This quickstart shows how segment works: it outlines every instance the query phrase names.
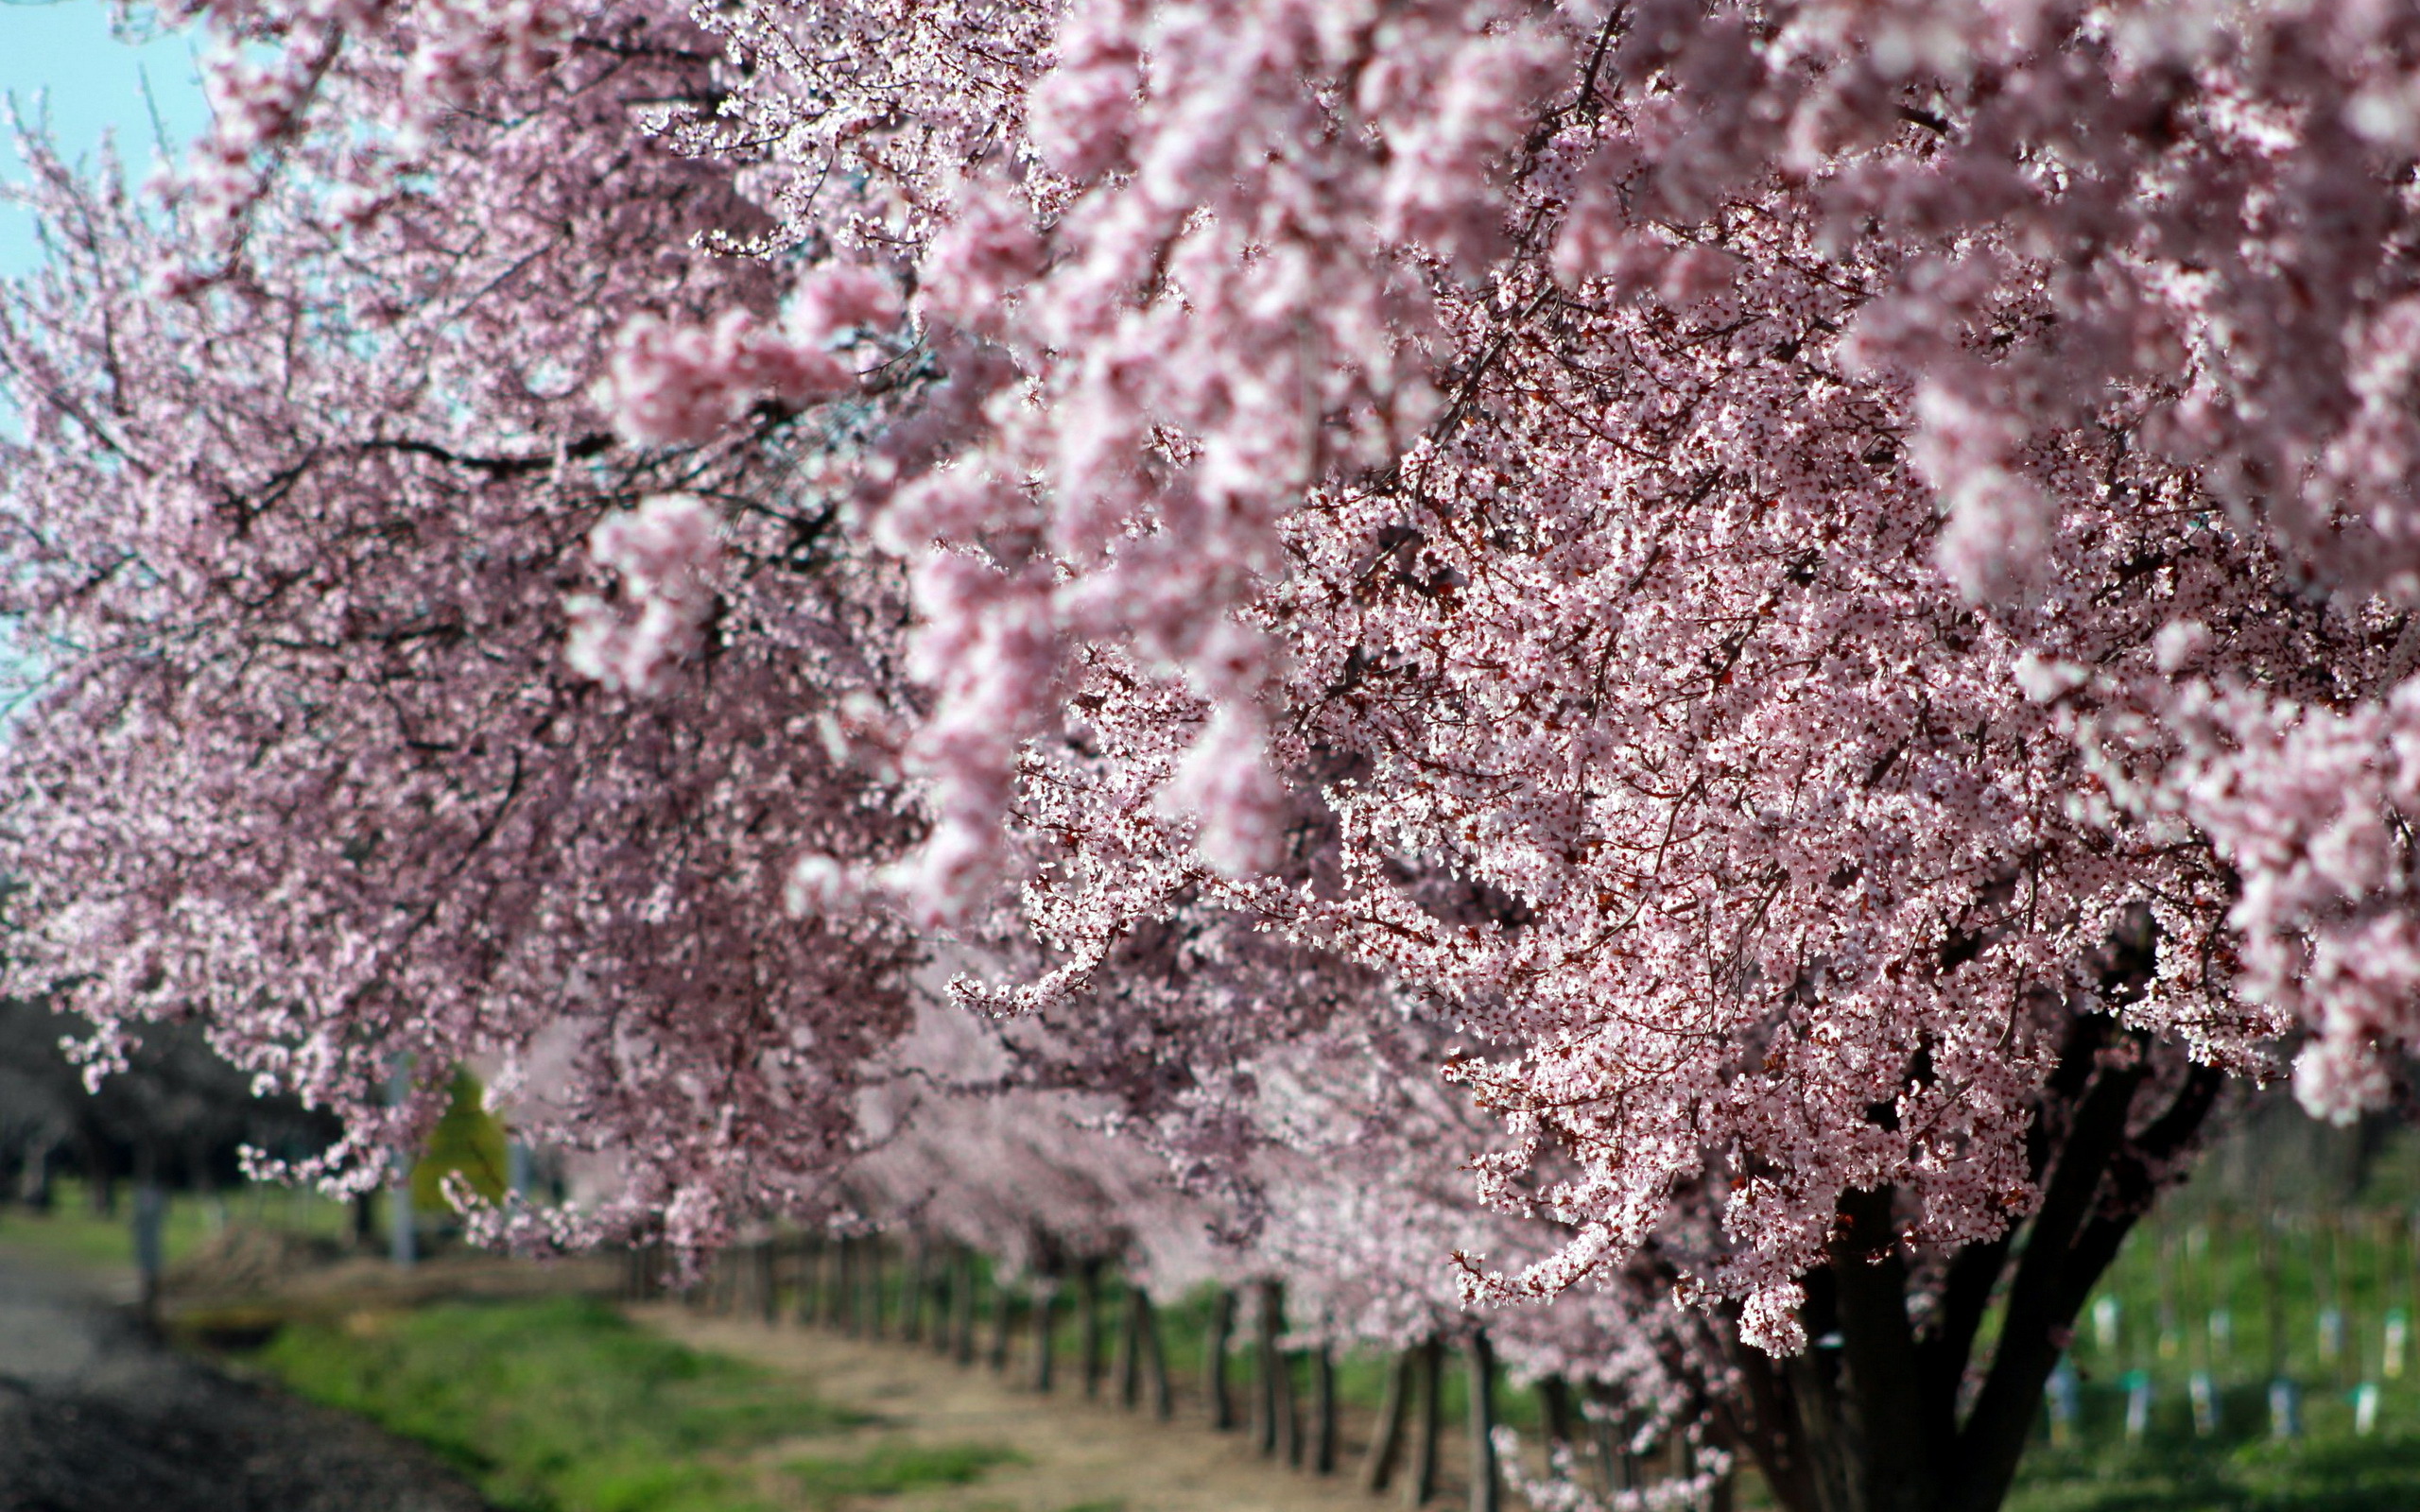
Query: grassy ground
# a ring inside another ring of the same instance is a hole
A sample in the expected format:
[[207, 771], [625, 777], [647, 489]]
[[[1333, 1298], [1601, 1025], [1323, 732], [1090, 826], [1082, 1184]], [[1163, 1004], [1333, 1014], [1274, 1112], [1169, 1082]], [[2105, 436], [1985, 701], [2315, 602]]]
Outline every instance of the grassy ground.
[[2087, 1450], [2038, 1448], [2026, 1464], [2009, 1512], [2410, 1512], [2420, 1505], [2420, 1435], [2382, 1432], [2368, 1437], [2308, 1438], [2292, 1445], [2253, 1440], [2226, 1447], [2153, 1436], [2133, 1450], [2105, 1444]]
[[[2223, 1202], [2170, 1203], [2140, 1228], [2087, 1310], [2070, 1357], [2078, 1376], [2075, 1417], [2054, 1439], [2047, 1412], [2011, 1506], [2017, 1512], [2407, 1512], [2420, 1506], [2420, 1250], [2402, 1218], [2409, 1173], [2394, 1165], [2395, 1189], [2368, 1211], [2258, 1212]], [[541, 1304], [441, 1307], [286, 1330], [264, 1360], [302, 1393], [354, 1409], [438, 1447], [507, 1507], [561, 1512], [715, 1512], [769, 1504], [821, 1507], [964, 1484], [1014, 1458], [988, 1446], [847, 1445], [840, 1454], [779, 1442], [833, 1424], [829, 1411], [745, 1371], [634, 1332], [600, 1305], [556, 1299]], [[68, 1182], [49, 1214], [0, 1207], [0, 1246], [69, 1265], [126, 1265], [131, 1261], [127, 1202], [101, 1217]], [[216, 1206], [182, 1197], [169, 1207], [165, 1245], [172, 1263], [231, 1223], [337, 1237], [348, 1229], [346, 1209], [314, 1194], [256, 1188], [230, 1194]], [[1198, 1394], [1210, 1307], [1205, 1294], [1163, 1308], [1164, 1341], [1181, 1393]], [[1380, 1396], [1388, 1362], [1363, 1354], [1339, 1360], [1340, 1394], [1366, 1410]], [[2298, 1383], [2301, 1435], [2272, 1440], [2267, 1388], [2278, 1373]], [[1063, 1302], [1056, 1337], [1063, 1391], [1079, 1379], [1077, 1309]], [[2152, 1385], [2148, 1431], [2136, 1441], [2125, 1434], [2125, 1381], [2137, 1373]], [[2193, 1420], [2187, 1383], [2199, 1372], [2217, 1389], [2217, 1419], [2202, 1432]], [[1533, 1431], [1539, 1415], [1533, 1393], [1506, 1390], [1498, 1398], [1507, 1423]], [[1237, 1411], [1247, 1410], [1253, 1361], [1240, 1337], [1231, 1380]], [[2357, 1434], [2352, 1391], [2364, 1383], [2377, 1392], [2373, 1432]], [[1466, 1383], [1450, 1355], [1444, 1418], [1458, 1429]], [[1114, 1283], [1102, 1299], [1109, 1354], [1122, 1306]], [[1031, 1334], [1019, 1323], [1011, 1379], [1023, 1379]], [[896, 1318], [903, 1267], [889, 1266], [887, 1318]], [[1297, 1364], [1297, 1400], [1308, 1400], [1308, 1367]], [[2389, 1343], [2390, 1320], [2400, 1316], [2400, 1358]]]
[[[748, 1452], [785, 1439], [854, 1426], [863, 1418], [823, 1404], [737, 1362], [694, 1351], [637, 1330], [608, 1305], [586, 1298], [552, 1298], [510, 1303], [447, 1303], [410, 1313], [359, 1315], [344, 1324], [290, 1326], [255, 1357], [260, 1367], [299, 1395], [363, 1416], [433, 1448], [506, 1512], [740, 1512], [762, 1505]], [[937, 1467], [897, 1454], [855, 1470], [838, 1461], [820, 1471], [832, 1486], [898, 1486], [980, 1473], [962, 1457]]]
[[[350, 1213], [346, 1207], [312, 1192], [255, 1185], [207, 1199], [178, 1193], [167, 1203], [163, 1230], [164, 1260], [171, 1266], [185, 1259], [231, 1224], [335, 1239], [350, 1234]], [[66, 1178], [56, 1183], [55, 1200], [48, 1211], [37, 1212], [16, 1205], [0, 1205], [0, 1243], [39, 1259], [75, 1266], [133, 1266], [131, 1186], [120, 1185], [114, 1213], [95, 1212], [80, 1182]]]
[[880, 1444], [858, 1455], [799, 1457], [784, 1464], [784, 1471], [816, 1508], [835, 1507], [852, 1498], [890, 1496], [932, 1486], [959, 1486], [972, 1484], [995, 1466], [1027, 1463], [1025, 1456], [1004, 1447], [986, 1444], [923, 1446], [901, 1442]]
[[[2075, 1418], [2057, 1443], [2047, 1420], [2022, 1471], [2016, 1512], [2407, 1512], [2420, 1507], [2420, 1251], [2411, 1221], [2420, 1179], [2420, 1145], [2407, 1139], [2389, 1148], [2360, 1202], [2326, 1203], [2325, 1192], [2298, 1191], [2291, 1206], [2187, 1185], [2138, 1228], [2085, 1310], [2069, 1359], [2078, 1375]], [[2273, 1438], [2269, 1388], [2278, 1379], [2291, 1383], [2300, 1411], [2297, 1436]], [[2151, 1386], [2150, 1420], [2139, 1443], [2127, 1440], [2124, 1383], [2133, 1376]], [[2216, 1410], [2206, 1424], [2194, 1423], [2189, 1383], [2197, 1373], [2208, 1379]], [[2376, 1394], [2370, 1433], [2360, 1432], [2355, 1393], [2364, 1386]]]

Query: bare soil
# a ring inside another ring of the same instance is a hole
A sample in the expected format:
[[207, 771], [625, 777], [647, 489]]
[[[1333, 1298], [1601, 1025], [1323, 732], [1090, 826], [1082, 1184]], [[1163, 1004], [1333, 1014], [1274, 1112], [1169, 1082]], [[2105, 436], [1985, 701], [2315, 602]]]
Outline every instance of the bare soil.
[[354, 1420], [232, 1379], [166, 1348], [109, 1292], [117, 1276], [73, 1277], [0, 1257], [0, 1512], [482, 1512], [480, 1500], [425, 1452]]
[[[1395, 1492], [1380, 1501], [1359, 1489], [1358, 1472], [1367, 1422], [1349, 1418], [1338, 1473], [1321, 1477], [1260, 1457], [1248, 1432], [1212, 1432], [1198, 1406], [1184, 1400], [1169, 1422], [1084, 1396], [1063, 1368], [1057, 1391], [1046, 1396], [1022, 1384], [1014, 1366], [1004, 1377], [980, 1365], [961, 1366], [918, 1344], [848, 1338], [819, 1327], [714, 1315], [666, 1301], [632, 1307], [634, 1320], [694, 1348], [746, 1359], [802, 1381], [823, 1401], [877, 1415], [878, 1422], [844, 1435], [824, 1434], [771, 1446], [762, 1452], [766, 1493], [782, 1504], [808, 1508], [810, 1502], [784, 1492], [780, 1463], [804, 1455], [840, 1456], [892, 1440], [921, 1447], [978, 1444], [1012, 1449], [1026, 1463], [995, 1466], [971, 1485], [884, 1496], [879, 1505], [899, 1512], [1363, 1512], [1401, 1504]], [[1462, 1496], [1458, 1474], [1441, 1486], [1431, 1507], [1453, 1507]], [[1441, 1445], [1448, 1473], [1460, 1471], [1459, 1434]], [[1236, 1398], [1240, 1411], [1248, 1371], [1238, 1371]]]

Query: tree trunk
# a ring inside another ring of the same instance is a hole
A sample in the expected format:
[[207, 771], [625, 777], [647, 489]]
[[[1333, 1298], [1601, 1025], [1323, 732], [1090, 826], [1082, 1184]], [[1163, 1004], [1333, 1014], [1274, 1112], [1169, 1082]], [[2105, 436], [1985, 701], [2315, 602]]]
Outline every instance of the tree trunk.
[[1173, 1418], [1175, 1403], [1172, 1383], [1166, 1356], [1164, 1335], [1159, 1324], [1156, 1311], [1145, 1294], [1141, 1304], [1142, 1343], [1148, 1354], [1151, 1400], [1154, 1416], [1163, 1422]]
[[1415, 1383], [1416, 1355], [1412, 1349], [1398, 1350], [1387, 1380], [1361, 1477], [1365, 1489], [1374, 1494], [1385, 1491], [1391, 1484], [1400, 1456], [1403, 1433]]
[[116, 1212], [115, 1174], [108, 1149], [97, 1134], [87, 1128], [78, 1127], [77, 1140], [85, 1186], [84, 1194], [90, 1212], [95, 1217], [113, 1218]]
[[824, 1297], [824, 1319], [828, 1327], [844, 1333], [854, 1332], [852, 1304], [856, 1284], [857, 1240], [845, 1234], [836, 1238], [833, 1243]]
[[927, 1246], [921, 1235], [911, 1236], [905, 1255], [903, 1291], [898, 1316], [898, 1335], [904, 1343], [914, 1344], [922, 1341], [926, 1297], [931, 1282]]
[[804, 1325], [813, 1324], [820, 1316], [819, 1306], [827, 1243], [821, 1235], [809, 1234], [802, 1242], [799, 1268], [798, 1297], [795, 1313], [798, 1321]]
[[1089, 1259], [1080, 1264], [1078, 1274], [1078, 1302], [1080, 1317], [1080, 1347], [1083, 1395], [1089, 1400], [1098, 1400], [1105, 1374], [1104, 1333], [1102, 1312], [1102, 1263]]
[[159, 1321], [161, 1285], [164, 1272], [164, 1235], [167, 1211], [167, 1195], [147, 1160], [141, 1160], [131, 1205], [132, 1244], [139, 1279], [138, 1314], [147, 1327]]
[[779, 1320], [779, 1288], [778, 1266], [781, 1242], [774, 1238], [768, 1238], [754, 1246], [756, 1300], [760, 1321], [769, 1328]]
[[1418, 1346], [1418, 1397], [1415, 1407], [1411, 1474], [1406, 1484], [1404, 1499], [1406, 1506], [1422, 1507], [1434, 1498], [1437, 1485], [1442, 1430], [1442, 1383], [1444, 1356], [1443, 1341], [1433, 1335]]
[[1632, 1452], [1625, 1430], [1626, 1414], [1622, 1400], [1610, 1387], [1592, 1385], [1589, 1395], [1599, 1412], [1590, 1421], [1601, 1485], [1607, 1494], [1643, 1488], [1638, 1457]]
[[951, 1352], [961, 1280], [957, 1246], [940, 1245], [932, 1262], [930, 1313], [925, 1338], [935, 1355], [945, 1356]]
[[[1784, 1361], [1731, 1342], [1726, 1349], [1739, 1390], [1709, 1404], [1719, 1437], [1754, 1456], [1776, 1501], [1790, 1512], [1996, 1512], [2006, 1498], [2051, 1374], [2084, 1302], [2169, 1167], [2199, 1132], [2221, 1080], [2206, 1068], [2190, 1068], [2162, 1108], [2136, 1109], [2152, 1071], [2146, 1043], [2105, 1016], [2076, 1017], [2030, 1137], [2029, 1158], [2040, 1202], [2017, 1230], [1954, 1253], [1921, 1333], [1909, 1316], [1910, 1284], [1896, 1192], [1857, 1191], [1842, 1195], [1827, 1265], [1806, 1275], [1801, 1320], [1813, 1346]], [[1980, 1363], [1977, 1342], [1992, 1309], [1998, 1309], [1995, 1342]]]
[[995, 1272], [993, 1280], [992, 1335], [986, 1362], [994, 1373], [1006, 1373], [1010, 1357], [1015, 1300], [1012, 1288], [1004, 1282]]
[[975, 1362], [978, 1270], [977, 1256], [971, 1247], [960, 1246], [958, 1257], [958, 1283], [953, 1295], [952, 1349], [955, 1359], [961, 1366], [970, 1366]]
[[1338, 1452], [1338, 1406], [1333, 1349], [1323, 1341], [1311, 1356], [1312, 1384], [1312, 1410], [1311, 1469], [1315, 1474], [1327, 1475], [1335, 1472]]
[[876, 1235], [868, 1238], [863, 1244], [862, 1263], [863, 1280], [859, 1307], [860, 1329], [866, 1338], [878, 1339], [883, 1335], [884, 1270], [881, 1239]]
[[1203, 1364], [1205, 1397], [1213, 1429], [1219, 1432], [1232, 1431], [1236, 1425], [1228, 1385], [1228, 1354], [1236, 1313], [1236, 1298], [1232, 1290], [1221, 1287], [1214, 1298]]
[[1289, 1466], [1300, 1469], [1304, 1462], [1305, 1438], [1302, 1429], [1296, 1383], [1293, 1370], [1293, 1357], [1280, 1349], [1275, 1358], [1276, 1415], [1279, 1433], [1279, 1452]]
[[1561, 1375], [1551, 1375], [1539, 1380], [1538, 1388], [1549, 1465], [1558, 1468], [1568, 1461], [1576, 1474], [1579, 1415], [1569, 1381]]
[[1038, 1283], [1032, 1306], [1034, 1358], [1032, 1383], [1037, 1392], [1047, 1394], [1054, 1389], [1054, 1333], [1059, 1288], [1054, 1280], [1044, 1279]]
[[1275, 1457], [1282, 1450], [1281, 1412], [1284, 1394], [1281, 1382], [1285, 1369], [1281, 1348], [1282, 1317], [1282, 1284], [1272, 1279], [1256, 1282], [1256, 1305], [1254, 1316], [1254, 1340], [1256, 1362], [1252, 1418], [1255, 1447], [1264, 1458]]
[[1499, 1477], [1493, 1434], [1496, 1425], [1494, 1389], [1495, 1367], [1491, 1343], [1483, 1331], [1473, 1332], [1465, 1347], [1465, 1363], [1469, 1380], [1468, 1400], [1470, 1512], [1499, 1512]]
[[1141, 1405], [1144, 1373], [1144, 1329], [1150, 1307], [1148, 1296], [1141, 1287], [1129, 1284], [1122, 1312], [1115, 1366], [1118, 1399], [1121, 1405], [1131, 1411]]

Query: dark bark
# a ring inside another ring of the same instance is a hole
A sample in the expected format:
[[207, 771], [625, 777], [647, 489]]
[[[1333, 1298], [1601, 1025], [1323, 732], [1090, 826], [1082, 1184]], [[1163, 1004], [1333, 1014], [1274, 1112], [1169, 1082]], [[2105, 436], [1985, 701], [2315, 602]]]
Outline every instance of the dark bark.
[[1276, 1413], [1279, 1434], [1279, 1452], [1289, 1466], [1300, 1469], [1303, 1463], [1305, 1441], [1299, 1408], [1298, 1391], [1293, 1369], [1294, 1357], [1281, 1350], [1275, 1359]]
[[1398, 1351], [1388, 1376], [1362, 1473], [1363, 1487], [1374, 1494], [1384, 1491], [1392, 1482], [1400, 1454], [1403, 1432], [1413, 1390], [1416, 1358], [1414, 1350], [1409, 1349]]
[[[2102, 1067], [2075, 1108], [2040, 1207], [2029, 1225], [2023, 1252], [2017, 1259], [1989, 1373], [1958, 1435], [1956, 1469], [1941, 1504], [1945, 1512], [1996, 1512], [2008, 1494], [2048, 1376], [2086, 1297], [2150, 1200], [2148, 1169], [2184, 1146], [2205, 1118], [2218, 1090], [2217, 1073], [2196, 1066], [2171, 1107], [2126, 1151], [2126, 1123], [2147, 1068], [2139, 1057], [2132, 1064]], [[2096, 1207], [2104, 1181], [2115, 1188], [2116, 1205]]]
[[850, 1300], [854, 1294], [856, 1240], [844, 1235], [832, 1242], [823, 1301], [823, 1314], [826, 1326], [847, 1332], [851, 1317]]
[[795, 1314], [800, 1324], [811, 1324], [817, 1321], [824, 1258], [828, 1246], [821, 1236], [810, 1234], [802, 1243], [799, 1265], [798, 1297]]
[[1034, 1351], [1032, 1384], [1038, 1392], [1047, 1394], [1054, 1389], [1054, 1332], [1060, 1288], [1054, 1280], [1045, 1279], [1037, 1285], [1032, 1304], [1032, 1317]]
[[1641, 1488], [1642, 1479], [1637, 1455], [1631, 1451], [1624, 1428], [1624, 1404], [1612, 1388], [1599, 1384], [1591, 1386], [1591, 1398], [1599, 1411], [1591, 1422], [1602, 1483], [1608, 1493]]
[[1554, 1375], [1541, 1379], [1538, 1387], [1545, 1433], [1550, 1456], [1558, 1452], [1574, 1453], [1577, 1448], [1579, 1415], [1570, 1383], [1564, 1376]]
[[1079, 1338], [1082, 1389], [1087, 1400], [1098, 1400], [1106, 1371], [1102, 1310], [1102, 1263], [1097, 1260], [1086, 1260], [1078, 1269]]
[[1150, 1305], [1147, 1294], [1139, 1287], [1129, 1284], [1121, 1317], [1115, 1369], [1119, 1403], [1131, 1411], [1141, 1405], [1145, 1365], [1143, 1330]]
[[1229, 1389], [1229, 1349], [1232, 1342], [1237, 1301], [1233, 1291], [1222, 1287], [1214, 1298], [1203, 1364], [1205, 1397], [1213, 1429], [1221, 1432], [1231, 1431], [1236, 1426], [1234, 1406]]
[[1014, 1319], [1015, 1298], [1013, 1292], [995, 1273], [993, 1280], [992, 1334], [987, 1354], [987, 1364], [994, 1373], [1004, 1373], [1008, 1367]]
[[858, 1303], [858, 1332], [868, 1338], [881, 1338], [884, 1331], [884, 1269], [881, 1241], [878, 1237], [870, 1237], [862, 1244], [862, 1289]]
[[1417, 1396], [1413, 1416], [1414, 1437], [1411, 1457], [1411, 1472], [1405, 1485], [1404, 1503], [1412, 1507], [1424, 1506], [1434, 1498], [1437, 1486], [1442, 1432], [1442, 1383], [1445, 1350], [1443, 1340], [1433, 1335], [1418, 1346]]
[[971, 1247], [961, 1246], [959, 1251], [955, 1288], [952, 1298], [952, 1351], [958, 1364], [964, 1366], [973, 1365], [976, 1355], [976, 1319], [979, 1276], [977, 1257]]
[[1336, 1471], [1338, 1453], [1339, 1407], [1333, 1349], [1323, 1342], [1311, 1356], [1312, 1390], [1312, 1417], [1310, 1468], [1315, 1474], [1327, 1475]]
[[1148, 1353], [1148, 1367], [1153, 1414], [1159, 1420], [1166, 1421], [1173, 1418], [1175, 1400], [1165, 1349], [1165, 1339], [1159, 1325], [1156, 1310], [1146, 1296], [1143, 1299], [1143, 1344]]
[[1265, 1280], [1257, 1283], [1254, 1326], [1255, 1372], [1252, 1419], [1255, 1447], [1264, 1458], [1276, 1456], [1282, 1449], [1281, 1410], [1283, 1393], [1281, 1383], [1284, 1366], [1280, 1342], [1282, 1330], [1282, 1284], [1274, 1280]]
[[[2009, 1237], [1967, 1247], [1953, 1257], [1928, 1327], [1920, 1336], [1909, 1320], [1910, 1278], [1890, 1190], [1844, 1194], [1827, 1266], [1803, 1278], [1808, 1296], [1801, 1316], [1813, 1346], [1788, 1361], [1734, 1349], [1741, 1390], [1711, 1408], [1717, 1432], [1753, 1456], [1780, 1503], [1795, 1512], [1995, 1512], [2006, 1498], [2049, 1376], [2092, 1288], [2155, 1193], [2157, 1174], [2197, 1136], [2221, 1085], [2217, 1073], [2194, 1067], [2167, 1107], [2137, 1134], [2126, 1132], [2150, 1073], [2146, 1048], [2106, 1017], [2080, 1018], [2048, 1083], [2028, 1152], [2042, 1197], [2032, 1216]], [[1996, 1304], [1999, 1327], [1980, 1383], [1962, 1414], [1959, 1399], [1987, 1311]]]
[[900, 1281], [900, 1315], [897, 1320], [901, 1343], [925, 1343], [925, 1295], [932, 1290], [932, 1254], [923, 1239], [908, 1240], [908, 1254], [905, 1258], [905, 1277]]
[[931, 1349], [937, 1355], [948, 1355], [952, 1350], [962, 1289], [967, 1280], [961, 1265], [958, 1246], [951, 1245], [936, 1245], [931, 1272], [930, 1314], [925, 1336]]
[[754, 1252], [755, 1299], [760, 1321], [769, 1326], [776, 1324], [779, 1314], [778, 1283], [778, 1241], [768, 1239], [756, 1245]]
[[1483, 1331], [1472, 1333], [1465, 1346], [1465, 1363], [1469, 1380], [1468, 1400], [1470, 1512], [1498, 1512], [1500, 1482], [1493, 1435], [1495, 1425], [1495, 1365], [1490, 1342]]

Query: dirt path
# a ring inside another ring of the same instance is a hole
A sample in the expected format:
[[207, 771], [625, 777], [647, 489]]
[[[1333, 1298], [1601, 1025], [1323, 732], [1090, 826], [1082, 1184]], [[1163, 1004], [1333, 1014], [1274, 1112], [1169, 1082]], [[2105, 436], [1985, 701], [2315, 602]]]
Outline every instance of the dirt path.
[[[828, 1435], [776, 1446], [772, 1459], [861, 1452], [887, 1441], [924, 1447], [987, 1444], [1015, 1451], [1027, 1463], [996, 1466], [970, 1485], [884, 1497], [881, 1505], [900, 1512], [1390, 1512], [1401, 1503], [1364, 1495], [1357, 1485], [1358, 1436], [1346, 1435], [1356, 1452], [1334, 1476], [1316, 1477], [1259, 1458], [1246, 1433], [1215, 1434], [1188, 1414], [1166, 1423], [1105, 1401], [1089, 1401], [1069, 1383], [1050, 1396], [1017, 1387], [980, 1366], [961, 1367], [924, 1349], [896, 1342], [858, 1342], [818, 1328], [707, 1315], [666, 1302], [631, 1309], [638, 1321], [693, 1347], [747, 1359], [804, 1381], [825, 1401], [876, 1414], [882, 1421], [841, 1437]], [[1431, 1508], [1457, 1507], [1460, 1487], [1446, 1486]]]
[[109, 1277], [70, 1277], [0, 1254], [0, 1512], [481, 1512], [479, 1500], [426, 1454], [355, 1420], [235, 1382], [160, 1346], [106, 1295]]

